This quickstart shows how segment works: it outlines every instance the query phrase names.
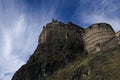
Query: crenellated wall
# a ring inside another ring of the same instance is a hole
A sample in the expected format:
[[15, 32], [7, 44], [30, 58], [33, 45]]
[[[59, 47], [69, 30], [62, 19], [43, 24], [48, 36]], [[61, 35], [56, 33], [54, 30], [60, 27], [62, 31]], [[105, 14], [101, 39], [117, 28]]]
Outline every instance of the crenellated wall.
[[110, 25], [106, 23], [98, 23], [94, 24], [88, 27], [85, 31], [83, 39], [84, 41], [85, 49], [88, 53], [92, 53], [93, 54], [99, 51], [101, 51], [101, 45], [103, 45], [103, 43], [112, 38], [115, 34], [114, 30], [112, 29], [111, 25]]

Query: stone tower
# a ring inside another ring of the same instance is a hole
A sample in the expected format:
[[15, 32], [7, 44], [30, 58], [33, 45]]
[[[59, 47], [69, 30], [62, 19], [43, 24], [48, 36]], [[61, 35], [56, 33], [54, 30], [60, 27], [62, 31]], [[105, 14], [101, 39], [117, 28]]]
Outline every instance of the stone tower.
[[103, 44], [103, 43], [112, 38], [115, 34], [114, 30], [112, 29], [111, 25], [110, 25], [106, 23], [98, 23], [94, 24], [88, 27], [85, 31], [84, 36], [84, 40], [85, 48], [88, 53], [92, 53], [93, 54], [97, 52], [101, 51], [101, 47]]

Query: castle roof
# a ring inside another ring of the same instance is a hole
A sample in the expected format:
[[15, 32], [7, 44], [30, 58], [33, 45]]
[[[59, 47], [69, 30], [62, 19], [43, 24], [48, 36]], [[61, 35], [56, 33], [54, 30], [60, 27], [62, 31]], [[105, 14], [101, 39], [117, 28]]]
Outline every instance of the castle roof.
[[112, 26], [110, 24], [106, 23], [96, 23], [91, 25], [87, 28], [98, 27], [98, 25], [105, 25]]
[[91, 25], [87, 28], [86, 29], [87, 31], [93, 28], [102, 26], [106, 27], [110, 27], [113, 31], [114, 32], [115, 32], [110, 24], [106, 23], [96, 23]]

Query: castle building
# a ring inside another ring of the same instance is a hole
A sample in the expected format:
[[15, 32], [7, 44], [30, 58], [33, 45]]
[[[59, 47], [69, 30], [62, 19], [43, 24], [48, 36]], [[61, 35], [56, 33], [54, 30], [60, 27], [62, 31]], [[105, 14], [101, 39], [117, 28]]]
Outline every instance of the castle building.
[[[79, 41], [83, 41], [84, 49], [84, 50], [90, 54], [92, 53], [93, 54], [97, 52], [101, 51], [109, 47], [110, 44], [115, 44], [112, 46], [114, 46], [117, 44], [113, 42], [117, 41], [120, 45], [120, 42], [119, 43], [116, 39], [116, 37], [120, 40], [120, 31], [116, 33], [114, 31], [110, 24], [104, 23], [97, 23], [92, 25], [85, 29], [73, 24], [71, 23], [73, 22], [69, 22], [68, 24], [61, 23], [63, 22], [59, 22], [56, 20], [52, 20], [52, 22], [47, 24], [46, 27], [43, 27], [43, 30], [39, 38], [39, 42], [40, 44], [44, 44], [47, 40], [48, 42], [48, 38], [48, 37], [45, 36], [51, 35], [51, 39], [49, 39], [50, 40], [55, 39], [53, 38], [57, 39], [61, 38], [65, 39], [69, 39], [68, 37], [74, 38], [78, 38]], [[59, 35], [60, 34], [62, 35]]]
[[[34, 53], [30, 57], [26, 64], [21, 67], [14, 75], [12, 79], [13, 80], [47, 80], [47, 76], [51, 75], [61, 67], [62, 67], [73, 61], [75, 61], [81, 59], [87, 55], [86, 53], [91, 54], [95, 54], [95, 53], [108, 50], [108, 49], [111, 50], [114, 48], [119, 47], [115, 45], [118, 45], [120, 45], [120, 42], [119, 44], [118, 43], [120, 40], [120, 32], [116, 33], [114, 31], [110, 24], [104, 23], [97, 23], [92, 25], [85, 29], [81, 27], [70, 22], [66, 24], [63, 23], [53, 19], [52, 22], [49, 23], [45, 26], [44, 26], [42, 31], [39, 37], [38, 41], [38, 45]], [[83, 73], [83, 76], [90, 75], [88, 74], [92, 71], [87, 68], [83, 66], [82, 66], [78, 68], [85, 69], [82, 73]], [[75, 80], [75, 79], [79, 80], [77, 78], [73, 79]], [[79, 70], [80, 72], [81, 75], [81, 70]]]
[[102, 47], [106, 41], [107, 41], [113, 37], [114, 37], [115, 33], [112, 27], [110, 27], [112, 26], [106, 23], [97, 23], [95, 24], [94, 24], [88, 27], [85, 31], [83, 38], [84, 43], [85, 47], [85, 49], [88, 53], [92, 53], [93, 54], [102, 50]]

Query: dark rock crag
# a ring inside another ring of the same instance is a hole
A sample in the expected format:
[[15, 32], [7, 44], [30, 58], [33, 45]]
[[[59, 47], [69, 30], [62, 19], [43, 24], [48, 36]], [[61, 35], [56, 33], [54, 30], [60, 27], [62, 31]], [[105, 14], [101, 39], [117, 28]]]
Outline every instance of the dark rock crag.
[[[107, 26], [111, 26], [105, 23], [95, 24], [93, 26], [86, 29], [83, 28], [70, 22], [66, 24], [56, 21], [58, 20], [53, 20], [53, 21], [49, 23], [45, 26], [43, 26], [43, 30], [40, 35], [39, 37], [37, 49], [35, 51], [30, 57], [26, 64], [24, 65], [17, 71], [16, 72], [13, 77], [12, 80], [110, 80], [110, 76], [113, 74], [117, 74], [113, 77], [111, 77], [111, 80], [118, 80], [114, 78], [117, 76], [118, 77], [117, 73], [120, 73], [116, 68], [118, 68], [118, 70], [120, 70], [119, 66], [120, 68], [119, 60], [118, 63], [113, 63], [115, 62], [119, 59], [119, 55], [120, 49], [118, 42], [120, 38], [120, 35], [118, 38], [118, 33], [116, 38], [115, 33], [112, 28]], [[86, 37], [88, 36], [86, 35], [90, 35], [93, 37], [95, 37], [90, 34], [100, 35], [100, 37], [97, 36], [97, 41], [91, 46], [93, 46], [92, 49], [86, 48], [89, 47], [85, 45], [89, 45], [90, 46], [88, 41], [90, 36]], [[100, 44], [100, 48], [99, 52], [98, 49], [93, 52], [96, 53], [98, 54], [90, 55], [93, 53], [89, 53], [89, 50], [95, 49], [98, 42]], [[106, 39], [102, 41], [102, 35], [103, 33], [104, 35], [103, 39], [105, 38]], [[109, 30], [109, 33], [105, 32], [104, 28], [107, 32]], [[93, 31], [97, 29], [96, 33], [93, 33], [96, 31]], [[102, 24], [102, 28], [100, 28], [101, 26]], [[106, 36], [107, 34], [108, 38]], [[112, 45], [113, 43], [114, 45], [114, 46]], [[113, 58], [117, 57], [116, 58], [116, 59]], [[101, 30], [103, 29], [104, 31]], [[98, 32], [103, 32], [101, 33]], [[106, 68], [109, 67], [108, 69]]]
[[12, 80], [42, 80], [46, 78], [47, 76], [51, 74], [60, 67], [62, 67], [72, 61], [77, 57], [77, 55], [83, 56], [86, 54], [83, 54], [84, 50], [83, 39], [82, 40], [83, 36], [84, 29], [76, 25], [71, 22], [70, 22], [67, 24], [66, 24], [53, 20], [52, 22], [47, 24], [47, 25], [43, 27], [43, 31], [42, 31], [40, 36], [39, 39], [37, 48], [33, 54], [33, 55], [30, 56], [30, 58], [27, 63], [20, 68], [14, 75]]

